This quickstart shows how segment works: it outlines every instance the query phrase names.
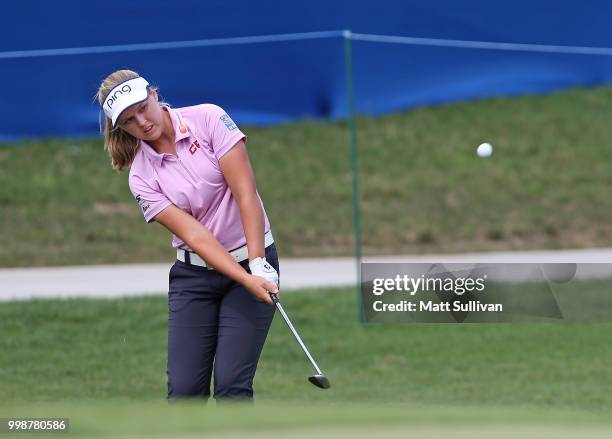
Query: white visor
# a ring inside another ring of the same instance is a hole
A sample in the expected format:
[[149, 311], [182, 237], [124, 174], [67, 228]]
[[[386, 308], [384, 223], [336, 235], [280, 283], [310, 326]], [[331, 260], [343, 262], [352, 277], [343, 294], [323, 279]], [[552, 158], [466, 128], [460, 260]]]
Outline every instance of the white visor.
[[138, 77], [123, 82], [114, 87], [107, 96], [102, 107], [107, 117], [111, 119], [113, 128], [115, 128], [120, 115], [129, 107], [135, 104], [145, 101], [149, 96], [148, 82], [143, 77]]

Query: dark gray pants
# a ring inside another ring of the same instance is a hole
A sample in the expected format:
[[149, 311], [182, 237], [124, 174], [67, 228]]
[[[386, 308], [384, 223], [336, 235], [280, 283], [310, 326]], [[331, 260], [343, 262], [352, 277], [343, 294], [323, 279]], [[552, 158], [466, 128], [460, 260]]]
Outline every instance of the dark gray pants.
[[[253, 399], [253, 380], [258, 362], [275, 310], [274, 306], [259, 301], [243, 286], [217, 271], [185, 263], [177, 260], [170, 270], [169, 288], [168, 351], [167, 373], [168, 377], [168, 400], [192, 397], [209, 399], [212, 370], [214, 360], [214, 398], [219, 399]], [[266, 259], [278, 272], [279, 268], [275, 244], [266, 247]], [[248, 261], [242, 261], [241, 265], [249, 272]]]

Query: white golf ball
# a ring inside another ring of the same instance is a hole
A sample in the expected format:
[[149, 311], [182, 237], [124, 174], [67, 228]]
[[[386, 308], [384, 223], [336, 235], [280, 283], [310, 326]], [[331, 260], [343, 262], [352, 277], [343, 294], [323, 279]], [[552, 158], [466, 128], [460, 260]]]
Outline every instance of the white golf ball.
[[478, 146], [477, 151], [477, 155], [480, 157], [488, 157], [492, 155], [493, 149], [492, 145], [489, 143], [483, 143]]

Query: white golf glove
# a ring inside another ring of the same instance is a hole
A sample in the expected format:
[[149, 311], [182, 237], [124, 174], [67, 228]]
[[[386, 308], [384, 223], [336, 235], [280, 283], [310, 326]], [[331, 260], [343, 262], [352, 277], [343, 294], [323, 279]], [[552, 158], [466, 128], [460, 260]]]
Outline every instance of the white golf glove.
[[258, 276], [263, 278], [267, 281], [274, 284], [278, 287], [279, 276], [277, 272], [274, 267], [266, 261], [266, 258], [258, 257], [254, 259], [249, 261], [249, 266], [252, 275]]

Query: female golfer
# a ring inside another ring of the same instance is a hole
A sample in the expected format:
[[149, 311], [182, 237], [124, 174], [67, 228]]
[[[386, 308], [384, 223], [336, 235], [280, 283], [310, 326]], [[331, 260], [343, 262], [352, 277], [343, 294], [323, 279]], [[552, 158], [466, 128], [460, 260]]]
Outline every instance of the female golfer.
[[130, 167], [129, 186], [147, 222], [156, 221], [173, 233], [173, 247], [177, 249], [177, 260], [170, 269], [169, 282], [168, 353], [167, 371], [169, 400], [185, 397], [209, 398], [214, 363], [214, 395], [216, 399], [253, 399], [253, 377], [275, 310], [268, 292], [278, 293], [278, 259], [268, 219], [256, 189], [255, 180], [246, 149], [246, 137], [220, 106], [208, 104], [173, 109], [159, 101], [157, 90], [135, 72], [128, 70], [118, 70], [102, 81], [97, 97], [106, 117], [104, 139], [113, 169], [120, 170]]

